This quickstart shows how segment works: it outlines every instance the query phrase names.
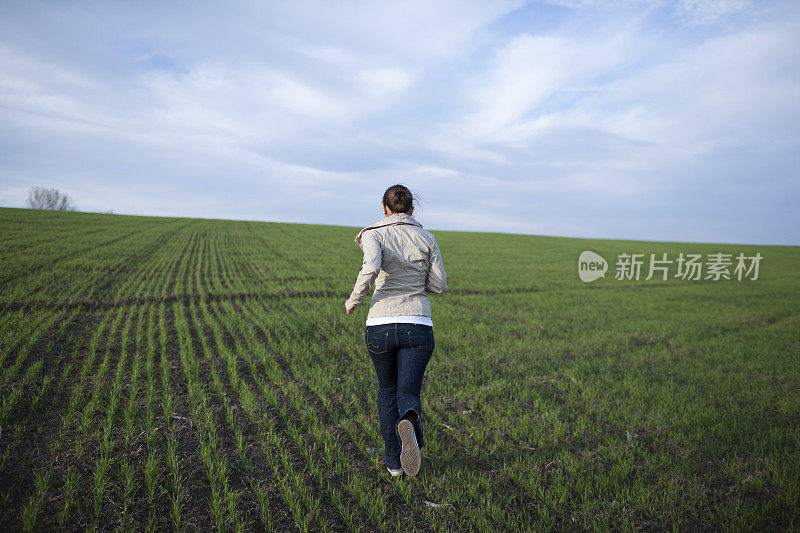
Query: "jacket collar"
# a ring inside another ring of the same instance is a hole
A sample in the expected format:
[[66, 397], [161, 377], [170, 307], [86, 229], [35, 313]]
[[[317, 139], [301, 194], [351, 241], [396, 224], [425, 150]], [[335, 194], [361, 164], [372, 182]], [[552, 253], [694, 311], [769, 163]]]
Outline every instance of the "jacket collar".
[[361, 247], [361, 238], [363, 233], [368, 230], [380, 227], [398, 224], [406, 224], [415, 225], [422, 228], [422, 224], [415, 220], [412, 215], [405, 213], [396, 213], [386, 217], [379, 221], [361, 230], [357, 235], [354, 240]]

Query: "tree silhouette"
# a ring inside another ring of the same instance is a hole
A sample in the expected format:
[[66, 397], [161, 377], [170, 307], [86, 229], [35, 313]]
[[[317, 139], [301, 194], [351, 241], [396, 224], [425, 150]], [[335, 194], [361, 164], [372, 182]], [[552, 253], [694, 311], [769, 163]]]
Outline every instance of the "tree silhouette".
[[29, 208], [36, 209], [40, 209], [66, 211], [70, 211], [75, 210], [72, 200], [68, 195], [61, 193], [58, 189], [36, 186], [30, 188], [27, 203]]

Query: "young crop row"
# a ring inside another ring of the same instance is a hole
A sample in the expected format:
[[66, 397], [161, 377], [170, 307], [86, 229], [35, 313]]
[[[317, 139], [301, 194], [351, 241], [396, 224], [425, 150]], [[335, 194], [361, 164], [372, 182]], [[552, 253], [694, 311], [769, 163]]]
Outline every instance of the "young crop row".
[[[372, 395], [363, 390], [329, 390], [324, 383], [339, 383], [319, 365], [308, 375], [301, 371], [300, 354], [311, 349], [307, 327], [298, 327], [298, 318], [274, 300], [245, 299], [204, 301], [204, 293], [251, 294], [260, 287], [269, 293], [285, 290], [285, 279], [295, 270], [293, 257], [282, 260], [277, 248], [274, 262], [253, 262], [234, 244], [222, 249], [215, 245], [225, 238], [212, 232], [190, 232], [165, 241], [161, 250], [117, 282], [109, 298], [114, 302], [145, 300], [143, 305], [118, 305], [101, 314], [80, 371], [67, 372], [62, 382], [75, 382], [58, 433], [42, 456], [54, 458], [69, 454], [65, 469], [54, 461], [34, 471], [34, 490], [28, 494], [22, 509], [23, 527], [33, 527], [41, 516], [41, 506], [56, 493], [58, 523], [62, 525], [79, 520], [95, 525], [105, 519], [110, 502], [116, 502], [115, 519], [123, 527], [132, 527], [137, 501], [146, 497], [149, 509], [146, 523], [150, 529], [159, 526], [159, 494], [169, 494], [170, 523], [178, 529], [186, 524], [184, 479], [176, 456], [189, 452], [177, 449], [175, 398], [169, 379], [176, 357], [185, 391], [182, 417], [191, 419], [196, 455], [206, 477], [209, 512], [217, 528], [245, 528], [247, 518], [242, 511], [242, 499], [258, 502], [262, 522], [271, 528], [282, 518], [274, 496], [301, 529], [356, 528], [365, 522], [380, 530], [402, 515], [398, 506], [413, 506], [430, 527], [437, 527], [436, 513], [420, 506], [428, 496], [422, 484], [389, 484], [377, 450], [382, 447], [373, 418]], [[169, 296], [175, 294], [198, 295], [198, 303], [157, 304], [147, 296]], [[164, 440], [154, 437], [157, 421], [154, 403], [161, 402]], [[157, 343], [161, 346], [161, 391], [157, 388], [154, 362]], [[231, 488], [232, 469], [247, 482], [238, 489]], [[348, 402], [358, 410], [342, 418], [341, 402]], [[167, 334], [177, 336], [177, 354], [172, 349]], [[267, 458], [267, 465], [259, 465], [253, 457]], [[144, 444], [144, 450], [134, 454], [134, 447]], [[264, 478], [275, 480], [268, 489]], [[144, 401], [141, 393], [144, 366]]]

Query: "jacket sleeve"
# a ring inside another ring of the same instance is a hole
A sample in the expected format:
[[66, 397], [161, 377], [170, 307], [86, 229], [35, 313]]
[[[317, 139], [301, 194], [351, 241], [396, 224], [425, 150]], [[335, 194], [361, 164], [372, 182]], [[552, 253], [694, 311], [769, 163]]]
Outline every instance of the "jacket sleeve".
[[358, 305], [369, 291], [374, 281], [381, 269], [382, 253], [380, 244], [375, 231], [368, 231], [362, 234], [361, 243], [361, 247], [364, 253], [364, 259], [354, 287], [348, 300], [355, 305]]
[[433, 247], [430, 253], [428, 274], [427, 274], [425, 290], [428, 292], [439, 294], [443, 293], [446, 288], [446, 276], [440, 251], [434, 236], [433, 243]]

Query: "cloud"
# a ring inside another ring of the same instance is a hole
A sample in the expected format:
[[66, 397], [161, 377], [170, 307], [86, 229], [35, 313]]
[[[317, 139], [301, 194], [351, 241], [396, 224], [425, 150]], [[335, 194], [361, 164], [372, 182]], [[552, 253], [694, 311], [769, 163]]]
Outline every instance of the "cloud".
[[22, 206], [28, 185], [62, 186], [81, 208], [148, 214], [194, 215], [355, 225], [372, 222], [384, 187], [401, 181], [422, 195], [427, 227], [667, 240], [671, 238], [800, 243], [799, 222], [791, 209], [773, 209], [799, 199], [798, 160], [798, 8], [781, 1], [757, 11], [747, 2], [619, 2], [407, 2], [395, 4], [303, 2], [269, 4], [233, 1], [223, 10], [201, 3], [112, 4], [4, 4], [0, 13], [0, 204]]
[[705, 24], [717, 21], [721, 18], [727, 16], [740, 13], [755, 6], [753, 0], [682, 0], [678, 5], [678, 12], [683, 16], [685, 20], [692, 24]]

